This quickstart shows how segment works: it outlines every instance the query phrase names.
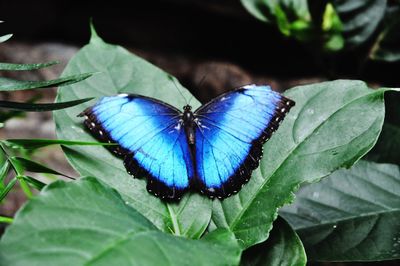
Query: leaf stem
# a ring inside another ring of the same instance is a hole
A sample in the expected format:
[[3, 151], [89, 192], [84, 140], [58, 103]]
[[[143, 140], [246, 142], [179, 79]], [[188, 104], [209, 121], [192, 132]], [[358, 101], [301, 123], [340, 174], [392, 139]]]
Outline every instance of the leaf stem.
[[14, 219], [11, 217], [0, 216], [0, 223], [7, 223], [11, 224], [12, 223]]

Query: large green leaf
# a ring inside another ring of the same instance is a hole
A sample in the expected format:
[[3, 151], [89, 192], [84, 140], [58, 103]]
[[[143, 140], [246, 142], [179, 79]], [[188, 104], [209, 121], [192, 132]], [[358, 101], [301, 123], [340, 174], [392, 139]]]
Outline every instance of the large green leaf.
[[58, 181], [51, 184], [44, 189], [39, 196], [27, 203], [17, 214], [12, 225], [8, 227], [0, 242], [0, 265], [129, 265], [188, 265], [194, 262], [198, 265], [231, 265], [238, 264], [241, 252], [233, 234], [225, 230], [221, 230], [200, 240], [191, 240], [166, 234], [159, 231], [146, 219], [134, 209], [127, 205], [117, 192], [93, 178], [89, 177], [76, 182], [68, 182]]
[[295, 266], [306, 265], [307, 260], [305, 251], [301, 241], [297, 234], [285, 220], [278, 218], [274, 223], [274, 227], [267, 241], [256, 245], [248, 249], [242, 254], [241, 265], [246, 266], [259, 266], [263, 265], [270, 266]]
[[350, 1], [342, 0], [330, 0], [333, 4], [339, 16], [343, 26], [342, 31], [348, 48], [352, 48], [363, 44], [373, 35], [382, 19], [384, 18], [387, 4], [387, 0], [354, 0]]
[[305, 245], [308, 256], [314, 260], [353, 261], [371, 261], [400, 258], [400, 175], [399, 166], [387, 164], [378, 164], [365, 161], [360, 161], [349, 170], [340, 170], [335, 172], [327, 178], [318, 183], [305, 186], [297, 193], [295, 203], [282, 209], [281, 213], [297, 231]]
[[[63, 74], [64, 76], [88, 71], [101, 73], [88, 79], [59, 91], [57, 101], [63, 101], [95, 96], [112, 95], [119, 93], [134, 93], [153, 97], [164, 101], [181, 109], [186, 103], [175, 87], [170, 75], [151, 64], [129, 52], [122, 47], [108, 44], [99, 38], [92, 29], [92, 37], [89, 44], [80, 50], [70, 61]], [[209, 222], [211, 214], [211, 202], [208, 198], [195, 194], [188, 194], [178, 203], [166, 203], [146, 192], [146, 181], [142, 179], [135, 179], [128, 175], [120, 159], [115, 157], [103, 147], [74, 147], [63, 147], [67, 157], [75, 169], [82, 175], [94, 175], [119, 191], [127, 202], [155, 224], [161, 230], [175, 234], [193, 238], [199, 238], [206, 228]], [[90, 134], [84, 131], [82, 119], [76, 116], [85, 108], [81, 106], [55, 112], [55, 116], [58, 137], [62, 139], [71, 139], [83, 141], [94, 141]], [[190, 98], [189, 92], [177, 83], [186, 98]], [[195, 99], [190, 102], [196, 107], [200, 104]]]
[[216, 228], [228, 228], [233, 231], [244, 248], [266, 240], [279, 208], [293, 200], [293, 193], [302, 182], [314, 182], [341, 167], [349, 167], [367, 152], [375, 143], [380, 132], [384, 118], [384, 89], [378, 90], [369, 89], [362, 81], [339, 80], [311, 85], [297, 87], [287, 91], [286, 96], [296, 101], [296, 105], [287, 116], [279, 129], [275, 134], [264, 146], [264, 155], [259, 168], [254, 172], [250, 181], [238, 194], [223, 201], [214, 201], [212, 219], [209, 230]]

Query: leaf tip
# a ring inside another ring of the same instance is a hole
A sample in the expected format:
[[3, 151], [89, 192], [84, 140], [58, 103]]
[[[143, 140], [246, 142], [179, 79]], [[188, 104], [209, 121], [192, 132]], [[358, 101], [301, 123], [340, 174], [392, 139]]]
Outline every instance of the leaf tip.
[[102, 42], [102, 40], [98, 35], [94, 26], [93, 22], [93, 18], [90, 18], [90, 34], [91, 32], [90, 43], [100, 42], [98, 41]]

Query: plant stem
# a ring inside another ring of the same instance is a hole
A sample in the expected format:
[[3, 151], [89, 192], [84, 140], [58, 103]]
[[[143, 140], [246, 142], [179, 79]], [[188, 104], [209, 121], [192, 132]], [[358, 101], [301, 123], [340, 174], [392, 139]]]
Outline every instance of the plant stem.
[[10, 217], [0, 216], [0, 223], [7, 223], [11, 224], [12, 223], [14, 219]]

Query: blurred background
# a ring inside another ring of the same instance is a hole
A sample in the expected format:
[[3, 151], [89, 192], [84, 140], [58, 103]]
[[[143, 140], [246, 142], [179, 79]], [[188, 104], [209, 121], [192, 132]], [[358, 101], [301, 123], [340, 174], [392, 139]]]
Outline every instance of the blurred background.
[[[92, 1], [82, 1], [78, 4], [68, 1], [12, 1], [2, 0], [0, 4], [1, 15], [0, 36], [13, 32], [13, 37], [0, 45], [0, 62], [19, 63], [35, 63], [59, 60], [60, 65], [32, 72], [1, 72], [0, 76], [26, 80], [45, 80], [57, 78], [69, 60], [90, 38], [89, 22], [91, 17], [99, 35], [107, 42], [121, 45], [177, 77], [200, 101], [205, 102], [223, 92], [242, 85], [251, 83], [268, 84], [280, 92], [295, 86], [340, 78], [365, 80], [371, 87], [400, 87], [400, 0], [358, 1], [321, 0], [317, 1], [297, 0], [266, 1], [254, 0], [231, 1], [191, 0], [182, 1], [176, 0], [134, 1], [129, 2], [118, 0], [112, 2]], [[0, 138], [54, 138], [54, 125], [50, 112], [27, 114], [28, 119], [13, 119], [7, 122], [7, 127], [0, 129]], [[68, 166], [62, 153], [57, 147], [52, 147], [37, 155], [36, 159], [62, 172], [74, 175], [74, 171]], [[44, 90], [38, 95], [38, 91], [2, 92], [0, 98], [4, 100], [26, 101], [35, 97], [41, 102], [52, 102], [56, 94], [54, 90]], [[0, 207], [0, 215], [12, 216], [25, 200], [24, 195], [15, 189]], [[388, 113], [387, 121], [398, 124], [399, 97], [393, 94], [387, 101], [393, 113]]]

